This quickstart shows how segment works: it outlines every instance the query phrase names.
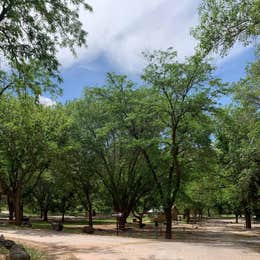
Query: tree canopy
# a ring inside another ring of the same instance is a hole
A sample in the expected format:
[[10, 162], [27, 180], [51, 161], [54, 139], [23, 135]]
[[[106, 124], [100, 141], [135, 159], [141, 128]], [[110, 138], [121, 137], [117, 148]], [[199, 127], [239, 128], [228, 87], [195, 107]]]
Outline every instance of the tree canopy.
[[203, 0], [198, 11], [200, 19], [199, 25], [192, 31], [195, 38], [199, 40], [199, 47], [207, 54], [212, 51], [218, 52], [222, 55], [227, 54], [228, 50], [237, 42], [241, 42], [245, 45], [251, 43], [259, 36], [260, 30], [260, 4], [259, 0], [240, 0], [236, 1], [232, 0]]

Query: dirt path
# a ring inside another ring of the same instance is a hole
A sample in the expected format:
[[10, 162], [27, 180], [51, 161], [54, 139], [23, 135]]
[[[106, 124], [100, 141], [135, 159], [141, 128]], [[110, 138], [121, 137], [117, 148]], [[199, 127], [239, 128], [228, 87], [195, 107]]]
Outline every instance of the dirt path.
[[[0, 233], [9, 238], [37, 245], [51, 256], [51, 259], [76, 259], [105, 260], [109, 259], [122, 260], [168, 260], [172, 259], [177, 260], [187, 259], [210, 260], [222, 260], [241, 259], [260, 260], [260, 240], [254, 237], [249, 241], [247, 237], [238, 240], [227, 236], [223, 243], [221, 237], [208, 241], [203, 238], [202, 242], [194, 240], [182, 242], [177, 242], [173, 241], [141, 239], [109, 236], [86, 235], [59, 233], [55, 233], [51, 231], [35, 230], [18, 230], [0, 229]], [[212, 238], [214, 238], [214, 234], [209, 234]]]

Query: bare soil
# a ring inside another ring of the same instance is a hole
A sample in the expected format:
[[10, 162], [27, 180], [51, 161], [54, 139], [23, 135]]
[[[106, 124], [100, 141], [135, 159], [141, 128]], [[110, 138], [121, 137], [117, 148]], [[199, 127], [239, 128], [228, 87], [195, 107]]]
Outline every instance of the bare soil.
[[[171, 241], [163, 239], [163, 225], [161, 228], [161, 237], [160, 234], [160, 228], [156, 231], [152, 225], [147, 225], [142, 231], [132, 225], [132, 229], [115, 236], [115, 225], [113, 224], [96, 226], [99, 230], [96, 235], [78, 234], [73, 234], [43, 230], [28, 229], [16, 230], [9, 228], [0, 228], [0, 234], [4, 234], [8, 238], [13, 239], [45, 251], [49, 255], [49, 259], [74, 259], [107, 260], [109, 259], [122, 260], [181, 260], [185, 259], [212, 260], [234, 260], [238, 259], [253, 260], [260, 260], [260, 224], [253, 224], [253, 230], [245, 230], [243, 223], [237, 224], [228, 219], [212, 219], [200, 224], [191, 225], [175, 223], [173, 231], [173, 238]], [[135, 237], [141, 235], [142, 239]]]

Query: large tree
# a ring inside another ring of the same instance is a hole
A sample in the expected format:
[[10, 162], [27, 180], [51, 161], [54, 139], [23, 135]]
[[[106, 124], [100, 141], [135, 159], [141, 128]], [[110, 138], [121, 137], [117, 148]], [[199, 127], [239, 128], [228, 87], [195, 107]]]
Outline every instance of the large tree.
[[122, 213], [120, 220], [120, 228], [124, 228], [127, 218], [138, 201], [151, 187], [149, 184], [150, 180], [146, 165], [143, 162], [143, 157], [142, 152], [136, 138], [139, 134], [144, 133], [149, 124], [148, 120], [144, 121], [140, 116], [144, 116], [142, 107], [139, 101], [145, 98], [145, 93], [143, 89], [135, 89], [135, 85], [124, 76], [112, 74], [108, 74], [106, 85], [102, 88], [95, 88], [86, 90], [85, 97], [78, 102], [78, 111], [77, 120], [82, 131], [81, 138], [88, 150], [86, 150], [86, 156], [94, 159], [89, 169], [101, 179], [108, 192], [111, 197], [113, 211]]
[[[46, 78], [42, 78], [36, 71], [43, 71], [45, 75], [48, 74], [50, 80], [54, 78], [59, 79], [58, 70], [59, 63], [56, 55], [59, 47], [68, 48], [75, 53], [75, 47], [85, 45], [87, 34], [82, 27], [79, 17], [80, 8], [92, 11], [92, 8], [82, 0], [75, 0], [71, 1], [63, 0], [36, 0], [32, 1], [22, 0], [17, 1], [13, 0], [0, 0], [0, 48], [1, 62], [5, 63], [12, 70], [5, 70], [5, 77], [3, 81], [1, 76], [0, 94], [9, 89], [17, 90], [21, 88], [30, 87], [33, 80], [38, 87], [37, 90], [31, 88], [32, 91], [38, 93], [53, 85], [49, 83], [44, 85], [43, 88], [38, 88], [44, 83]], [[20, 84], [17, 84], [18, 78]], [[53, 88], [48, 89], [53, 90]]]
[[210, 149], [210, 121], [209, 114], [213, 107], [213, 98], [219, 85], [219, 81], [215, 79], [212, 75], [213, 68], [197, 54], [187, 59], [183, 62], [178, 62], [176, 52], [169, 48], [167, 51], [157, 51], [147, 56], [149, 63], [144, 72], [143, 77], [150, 86], [154, 93], [153, 98], [149, 101], [150, 107], [149, 112], [154, 114], [153, 122], [161, 128], [160, 132], [154, 139], [154, 145], [153, 149], [144, 146], [143, 153], [151, 172], [152, 172], [166, 217], [166, 238], [171, 238], [172, 222], [171, 210], [178, 194], [183, 176], [189, 172], [195, 165], [195, 161], [200, 161]]
[[41, 175], [47, 170], [58, 153], [59, 147], [67, 127], [67, 121], [62, 109], [43, 106], [35, 103], [35, 100], [27, 96], [23, 98], [5, 97], [1, 103], [0, 116], [0, 133], [1, 137], [0, 142], [0, 171], [1, 173], [0, 178], [1, 182], [6, 189], [6, 192], [13, 202], [16, 222], [18, 226], [21, 222], [22, 216], [23, 198], [32, 191]]
[[233, 85], [233, 103], [219, 114], [217, 118], [217, 127], [216, 131], [217, 143], [219, 150], [219, 157], [221, 165], [225, 166], [226, 174], [231, 181], [233, 188], [232, 200], [235, 207], [244, 211], [246, 219], [246, 228], [251, 228], [251, 216], [254, 211], [259, 212], [259, 206], [257, 203], [260, 197], [260, 170], [259, 153], [260, 141], [259, 106], [259, 58], [258, 60], [247, 67], [247, 76], [237, 83]]

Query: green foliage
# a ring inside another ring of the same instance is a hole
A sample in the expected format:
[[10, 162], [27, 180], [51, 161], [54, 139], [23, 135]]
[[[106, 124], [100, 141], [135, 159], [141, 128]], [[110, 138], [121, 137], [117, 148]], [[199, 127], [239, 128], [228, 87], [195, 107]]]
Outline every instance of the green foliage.
[[145, 93], [143, 89], [135, 89], [135, 85], [124, 76], [112, 74], [108, 74], [106, 85], [102, 88], [86, 89], [85, 96], [82, 100], [75, 102], [75, 119], [80, 130], [80, 139], [81, 143], [84, 148], [84, 159], [88, 166], [88, 170], [90, 174], [98, 176], [106, 188], [111, 197], [114, 210], [123, 213], [127, 217], [133, 207], [143, 194], [150, 190], [149, 177], [146, 166], [142, 163], [142, 154], [140, 148], [140, 144], [135, 136], [145, 131], [146, 121], [142, 121], [144, 115], [140, 112], [143, 110], [139, 101], [145, 98]]
[[251, 64], [247, 69], [248, 73], [246, 79], [241, 79], [238, 83], [233, 85], [234, 101], [233, 106], [228, 107], [219, 114], [217, 118], [217, 145], [219, 156], [220, 164], [225, 167], [225, 176], [231, 180], [230, 185], [230, 195], [229, 200], [233, 202], [233, 208], [241, 207], [241, 206], [253, 209], [256, 207], [256, 202], [259, 198], [260, 192], [260, 173], [259, 166], [260, 146], [259, 139], [260, 141], [259, 106], [259, 99], [258, 95], [259, 89], [258, 69], [259, 65], [259, 59], [256, 62]]
[[199, 9], [200, 22], [199, 26], [193, 29], [193, 34], [200, 42], [199, 46], [207, 55], [210, 51], [219, 52], [224, 56], [230, 48], [237, 42], [241, 42], [246, 46], [259, 36], [260, 30], [260, 0], [240, 0], [236, 1], [232, 0], [203, 0], [203, 1]]
[[219, 80], [213, 78], [212, 73], [213, 69], [199, 54], [187, 59], [182, 63], [177, 61], [176, 52], [171, 49], [164, 51], [158, 51], [148, 56], [149, 64], [146, 68], [143, 77], [150, 85], [155, 97], [149, 101], [151, 111], [158, 116], [154, 120], [154, 125], [160, 126], [160, 131], [154, 144], [153, 150], [156, 151], [153, 155], [149, 149], [146, 153], [150, 159], [149, 161], [156, 160], [150, 165], [153, 172], [162, 203], [164, 207], [171, 207], [180, 188], [180, 184], [183, 177], [193, 171], [196, 171], [196, 167], [203, 164], [201, 158], [211, 151], [210, 147], [211, 121], [209, 114], [213, 109], [214, 102], [213, 99], [216, 95], [219, 86], [222, 86]]
[[[19, 98], [4, 96], [1, 103], [0, 116], [0, 131], [1, 135], [0, 144], [0, 157], [1, 163], [0, 170], [1, 174], [0, 177], [1, 183], [9, 197], [16, 203], [21, 203], [23, 198], [32, 192], [39, 179], [46, 170], [50, 167], [54, 160], [61, 151], [61, 146], [69, 123], [63, 113], [62, 109], [58, 106], [54, 108], [50, 107], [45, 107], [36, 103], [34, 99], [30, 97]], [[17, 206], [16, 212], [19, 207]]]
[[[79, 19], [79, 11], [81, 7], [90, 11], [93, 9], [83, 0], [75, 0], [71, 1], [63, 0], [43, 1], [39, 0], [29, 1], [25, 0], [19, 1], [1, 0], [0, 23], [1, 23], [0, 32], [0, 52], [4, 60], [13, 71], [8, 76], [4, 77], [6, 83], [0, 87], [0, 96], [5, 90], [9, 89], [18, 90], [28, 88], [36, 95], [46, 90], [53, 92], [55, 83], [50, 82], [54, 79], [60, 80], [58, 73], [58, 68], [59, 64], [56, 55], [59, 47], [64, 47], [69, 49], [75, 54], [75, 46], [82, 46], [86, 44], [86, 37], [87, 33], [83, 30], [82, 25]], [[45, 79], [42, 75], [46, 75]]]

